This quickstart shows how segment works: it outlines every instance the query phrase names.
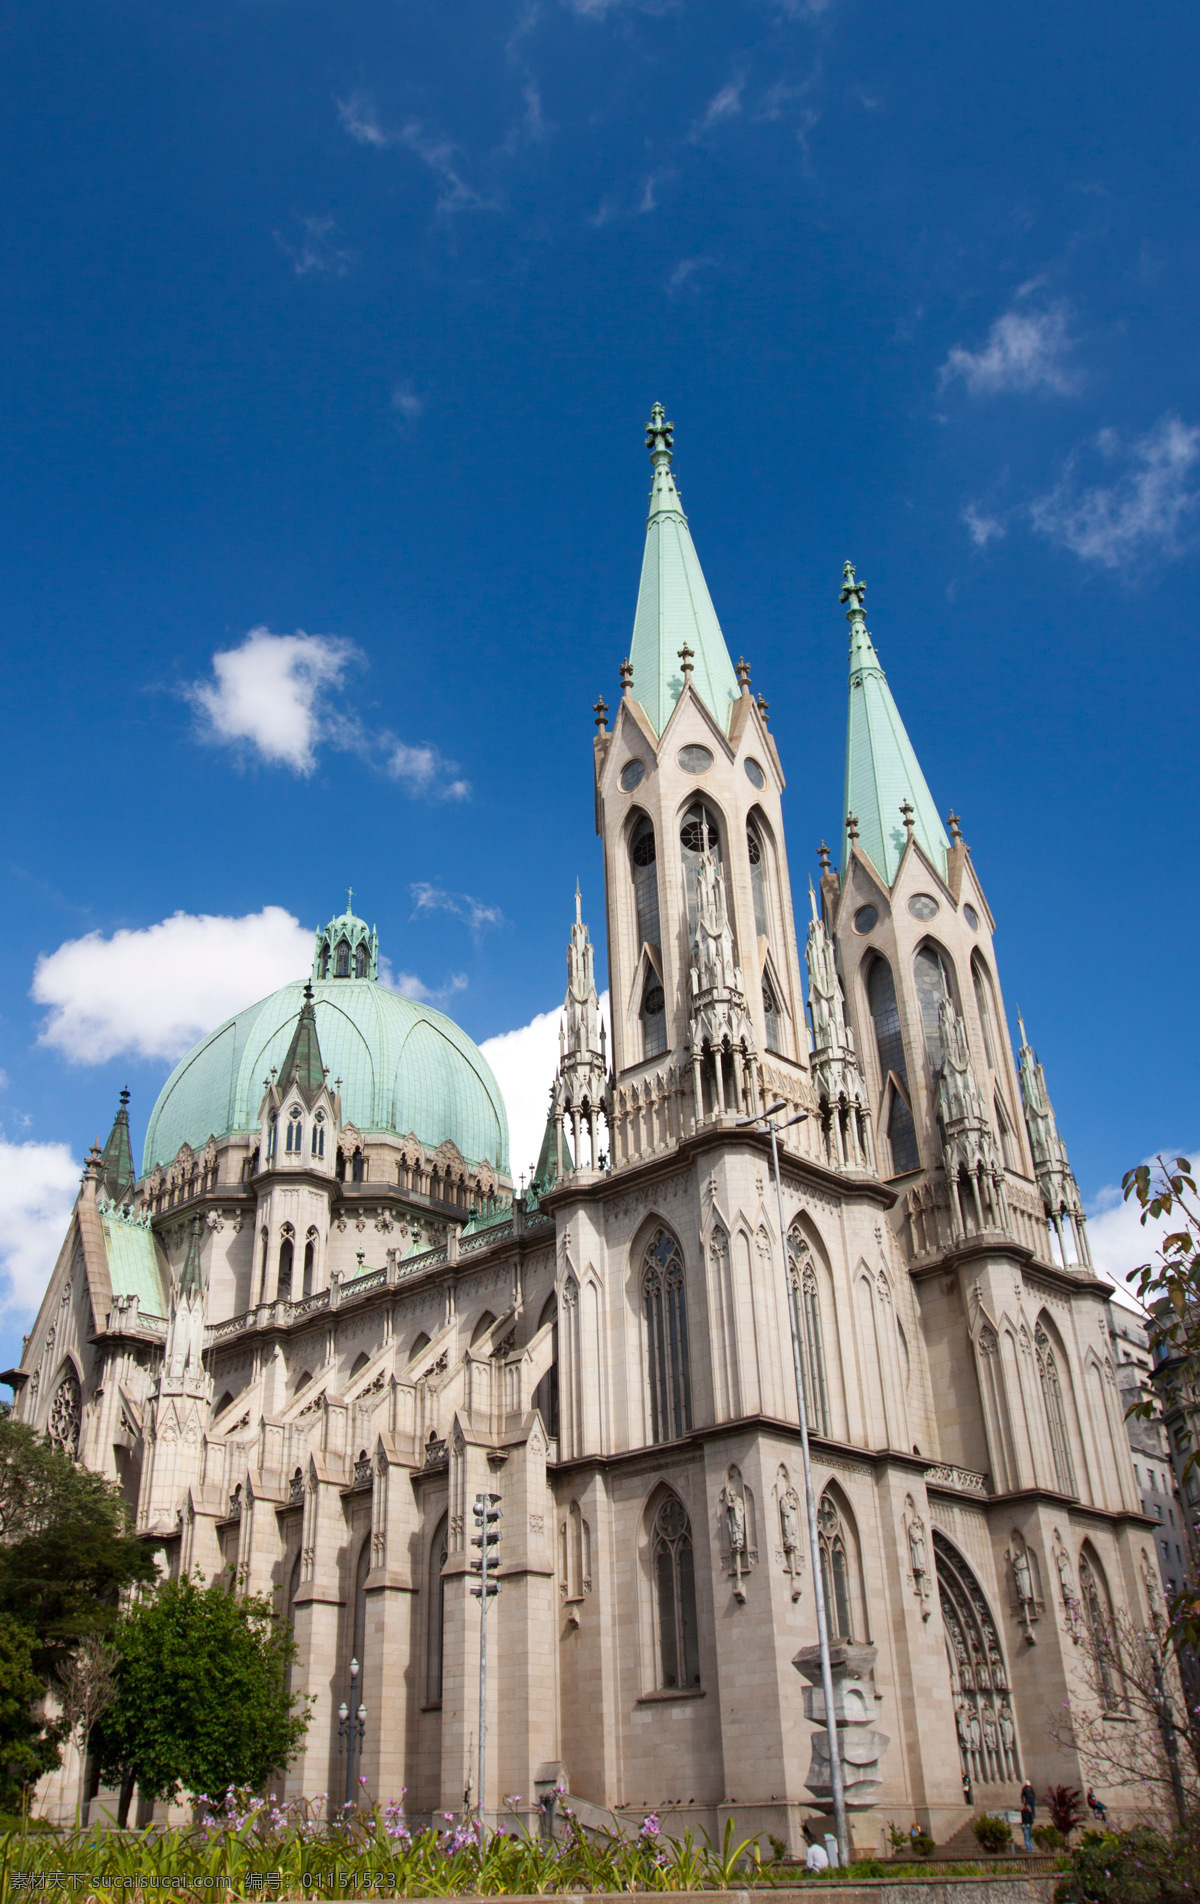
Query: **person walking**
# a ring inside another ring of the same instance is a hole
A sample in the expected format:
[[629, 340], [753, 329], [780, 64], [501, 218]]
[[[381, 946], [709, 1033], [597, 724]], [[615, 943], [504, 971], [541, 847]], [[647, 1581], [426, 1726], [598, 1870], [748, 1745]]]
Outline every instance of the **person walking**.
[[1022, 1788], [1020, 1796], [1020, 1818], [1024, 1839], [1024, 1848], [1027, 1853], [1032, 1853], [1034, 1849], [1033, 1838], [1033, 1830], [1036, 1812], [1036, 1792], [1031, 1782], [1027, 1781]]

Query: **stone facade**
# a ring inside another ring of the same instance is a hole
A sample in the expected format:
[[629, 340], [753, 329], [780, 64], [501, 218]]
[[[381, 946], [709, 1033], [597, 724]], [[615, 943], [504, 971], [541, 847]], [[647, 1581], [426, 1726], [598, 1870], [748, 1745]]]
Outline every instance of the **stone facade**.
[[[596, 816], [605, 856], [611, 1055], [599, 1028], [588, 930], [576, 906], [559, 1077], [535, 1187], [514, 1199], [499, 1159], [467, 1160], [449, 1139], [351, 1126], [317, 1048], [330, 930], [287, 1059], [265, 1086], [257, 1129], [229, 1132], [130, 1183], [95, 1153], [21, 1367], [17, 1411], [122, 1483], [142, 1531], [162, 1541], [167, 1564], [273, 1595], [299, 1646], [293, 1683], [315, 1701], [306, 1746], [279, 1788], [342, 1794], [336, 1712], [359, 1660], [368, 1790], [423, 1812], [518, 1809], [563, 1783], [584, 1822], [660, 1810], [669, 1826], [799, 1838], [822, 1795], [823, 1720], [791, 1329], [798, 1330], [817, 1501], [819, 1561], [838, 1658], [858, 1841], [875, 1847], [882, 1819], [916, 1817], [943, 1838], [976, 1806], [1012, 1803], [1019, 1780], [1085, 1782], [1049, 1737], [1046, 1714], [1073, 1692], [1073, 1595], [1082, 1557], [1110, 1603], [1147, 1612], [1155, 1543], [1135, 1482], [1110, 1347], [1107, 1288], [1090, 1269], [1082, 1211], [1035, 1054], [1009, 1039], [988, 905], [958, 823], [944, 835], [865, 629], [862, 585], [846, 570], [852, 643], [851, 740], [843, 866], [823, 869], [798, 932], [785, 844], [783, 765], [747, 667], [727, 657], [670, 471], [671, 429], [657, 409], [648, 431], [655, 477], [635, 641], [612, 724], [597, 704]], [[471, 1593], [471, 1506], [483, 1491], [501, 1497], [500, 1594], [490, 1612], [487, 1791], [477, 1791], [479, 1602]], [[776, 1105], [783, 1130], [781, 1229], [763, 1112]], [[63, 1814], [75, 1803], [66, 1775], [51, 1796]], [[891, 786], [896, 811], [862, 811]]]

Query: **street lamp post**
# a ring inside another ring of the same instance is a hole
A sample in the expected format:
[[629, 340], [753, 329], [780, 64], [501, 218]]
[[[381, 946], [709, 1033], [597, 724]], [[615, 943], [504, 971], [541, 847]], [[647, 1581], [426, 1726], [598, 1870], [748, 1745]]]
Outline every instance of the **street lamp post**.
[[352, 1710], [360, 1667], [356, 1658], [352, 1658], [350, 1665], [350, 1688], [349, 1703], [344, 1700], [338, 1710], [339, 1752], [345, 1751], [347, 1761], [346, 1784], [346, 1808], [355, 1806], [354, 1770], [356, 1755], [360, 1754], [365, 1737], [366, 1707], [360, 1700], [356, 1711]]
[[798, 1307], [792, 1287], [777, 1140], [778, 1131], [808, 1118], [808, 1112], [801, 1110], [780, 1124], [775, 1121], [778, 1112], [787, 1108], [781, 1101], [755, 1117], [738, 1120], [740, 1128], [764, 1124], [770, 1136], [784, 1274], [798, 1408], [802, 1462], [809, 1535], [809, 1543], [829, 1755], [832, 1803], [840, 1864], [851, 1864], [843, 1772], [834, 1703], [828, 1622], [821, 1563], [816, 1499], [813, 1487]]
[[470, 1562], [470, 1570], [480, 1576], [469, 1591], [481, 1601], [480, 1645], [478, 1780], [477, 1809], [481, 1844], [486, 1831], [484, 1811], [486, 1797], [487, 1615], [490, 1599], [500, 1592], [500, 1582], [491, 1576], [492, 1567], [498, 1565], [500, 1534], [496, 1523], [501, 1519], [500, 1496], [494, 1493], [478, 1493], [474, 1499], [473, 1517], [477, 1530], [471, 1545], [480, 1550], [480, 1558]]

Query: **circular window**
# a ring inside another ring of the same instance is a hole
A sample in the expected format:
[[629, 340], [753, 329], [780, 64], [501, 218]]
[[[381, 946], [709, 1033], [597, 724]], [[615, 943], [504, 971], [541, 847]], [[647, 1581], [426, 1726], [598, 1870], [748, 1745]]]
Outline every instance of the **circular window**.
[[631, 856], [635, 866], [644, 867], [653, 864], [656, 859], [656, 845], [653, 831], [648, 828], [635, 839], [632, 847]]
[[868, 904], [861, 907], [856, 911], [853, 920], [854, 929], [861, 934], [867, 934], [874, 928], [878, 921], [878, 912], [876, 907]]
[[932, 920], [937, 914], [939, 910], [939, 903], [931, 894], [917, 893], [908, 901], [908, 910], [913, 917], [923, 921]]
[[646, 992], [643, 1005], [643, 1014], [648, 1017], [661, 1015], [665, 1007], [665, 999], [663, 989], [658, 986], [653, 986]]
[[693, 744], [681, 748], [677, 757], [679, 765], [684, 771], [697, 774], [705, 772], [713, 766], [713, 753], [703, 745]]
[[979, 920], [978, 915], [974, 908], [970, 905], [966, 904], [963, 909], [965, 920], [972, 931], [977, 931], [979, 924]]
[[765, 785], [765, 776], [763, 770], [757, 761], [749, 757], [744, 763], [746, 775], [754, 786], [758, 789], [762, 789]]
[[635, 789], [642, 781], [645, 771], [645, 766], [642, 760], [633, 758], [626, 763], [621, 772], [619, 784], [622, 790], [629, 792]]

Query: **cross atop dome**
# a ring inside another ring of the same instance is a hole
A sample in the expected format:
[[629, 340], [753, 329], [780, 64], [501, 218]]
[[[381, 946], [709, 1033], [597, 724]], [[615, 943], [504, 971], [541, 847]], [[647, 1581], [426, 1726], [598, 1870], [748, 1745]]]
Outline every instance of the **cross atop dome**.
[[313, 980], [346, 979], [350, 978], [378, 980], [378, 930], [352, 912], [353, 888], [347, 890], [347, 909], [316, 932], [312, 976]]

